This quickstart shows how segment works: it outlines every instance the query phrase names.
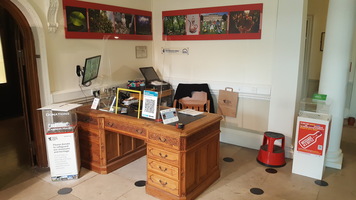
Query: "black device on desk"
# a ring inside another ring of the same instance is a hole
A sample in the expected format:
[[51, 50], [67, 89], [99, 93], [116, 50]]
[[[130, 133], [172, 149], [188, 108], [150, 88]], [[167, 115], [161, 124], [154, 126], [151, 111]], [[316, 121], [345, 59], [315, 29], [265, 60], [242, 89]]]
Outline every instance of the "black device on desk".
[[152, 88], [158, 90], [167, 90], [171, 88], [170, 84], [160, 79], [157, 74], [153, 67], [141, 67], [143, 68], [139, 68], [141, 72], [145, 79], [146, 84], [146, 88]]

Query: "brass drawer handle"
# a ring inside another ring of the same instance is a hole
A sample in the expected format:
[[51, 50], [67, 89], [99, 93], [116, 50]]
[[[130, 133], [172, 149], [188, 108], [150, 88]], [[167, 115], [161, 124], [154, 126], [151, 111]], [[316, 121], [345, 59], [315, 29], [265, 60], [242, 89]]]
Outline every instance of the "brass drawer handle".
[[162, 154], [160, 151], [159, 155], [163, 158], [167, 158], [169, 156], [167, 154], [163, 155]]
[[140, 134], [144, 131], [142, 129], [138, 129], [135, 131], [139, 134]]
[[109, 122], [106, 124], [110, 127], [113, 127], [114, 123], [110, 122]]
[[162, 182], [164, 181], [160, 180], [159, 181], [162, 186], [166, 186], [167, 184], [167, 182]]
[[163, 140], [160, 136], [159, 139], [161, 142], [165, 142], [166, 140], [164, 137]]
[[166, 172], [167, 170], [167, 168], [165, 168], [163, 169], [160, 165], [159, 168], [162, 172]]

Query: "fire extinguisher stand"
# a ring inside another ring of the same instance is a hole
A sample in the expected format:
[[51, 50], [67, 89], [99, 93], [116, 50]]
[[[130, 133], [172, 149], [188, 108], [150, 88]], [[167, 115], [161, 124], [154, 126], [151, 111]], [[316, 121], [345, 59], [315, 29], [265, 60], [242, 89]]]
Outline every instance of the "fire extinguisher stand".
[[329, 132], [329, 128], [331, 120], [331, 116], [329, 113], [329, 105], [322, 101], [317, 101], [309, 99], [301, 101], [301, 108], [297, 119], [296, 134], [294, 146], [293, 160], [292, 173], [301, 175], [320, 180], [322, 179], [325, 166], [325, 160], [326, 152], [328, 144]]

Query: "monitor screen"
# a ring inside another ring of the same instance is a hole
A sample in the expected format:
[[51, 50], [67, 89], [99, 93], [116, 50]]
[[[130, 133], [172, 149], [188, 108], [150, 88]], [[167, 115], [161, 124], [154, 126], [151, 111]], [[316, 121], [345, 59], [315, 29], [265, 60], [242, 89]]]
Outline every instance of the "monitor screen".
[[144, 68], [140, 68], [140, 70], [144, 77], [147, 82], [156, 81], [160, 81], [160, 79], [157, 74], [153, 67], [142, 67]]
[[82, 84], [84, 85], [91, 81], [92, 80], [98, 77], [99, 67], [100, 65], [101, 55], [97, 55], [99, 56], [89, 57], [91, 58], [86, 58], [85, 63], [84, 69], [83, 71], [83, 75]]

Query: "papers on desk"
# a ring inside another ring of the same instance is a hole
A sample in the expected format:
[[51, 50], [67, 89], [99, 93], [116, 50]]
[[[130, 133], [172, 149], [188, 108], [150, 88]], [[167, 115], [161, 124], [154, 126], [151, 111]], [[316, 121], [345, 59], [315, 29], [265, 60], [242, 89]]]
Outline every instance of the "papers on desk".
[[204, 113], [202, 112], [191, 109], [185, 109], [177, 112], [179, 112], [179, 113], [188, 115], [192, 116], [196, 116]]
[[155, 86], [168, 85], [168, 83], [167, 82], [159, 81], [151, 81], [150, 84]]

